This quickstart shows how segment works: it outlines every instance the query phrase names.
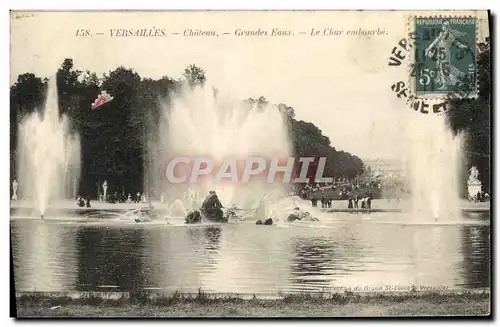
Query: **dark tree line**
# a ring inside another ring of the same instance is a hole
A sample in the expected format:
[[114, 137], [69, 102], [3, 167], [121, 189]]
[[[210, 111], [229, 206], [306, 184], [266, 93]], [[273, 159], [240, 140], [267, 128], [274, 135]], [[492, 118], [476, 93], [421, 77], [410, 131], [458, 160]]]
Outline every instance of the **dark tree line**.
[[[363, 173], [365, 168], [362, 160], [356, 156], [344, 151], [338, 151], [332, 146], [329, 138], [323, 135], [321, 130], [313, 123], [295, 119], [295, 113], [294, 108], [282, 103], [275, 106], [285, 117], [288, 127], [289, 134], [291, 138], [294, 156], [297, 158], [304, 157], [315, 157], [315, 161], [310, 164], [307, 177], [312, 181], [315, 177], [319, 159], [323, 157], [327, 158], [323, 177], [347, 178], [351, 179]], [[250, 98], [244, 102], [264, 108], [269, 108], [269, 102], [264, 96], [257, 99]]]
[[[202, 84], [207, 80], [204, 71], [195, 65], [188, 66], [181, 78], [175, 79], [165, 76], [157, 80], [141, 77], [133, 70], [121, 66], [101, 77], [90, 71], [81, 71], [74, 68], [72, 59], [65, 59], [56, 74], [58, 89], [60, 113], [68, 116], [71, 131], [76, 132], [80, 135], [81, 149], [81, 167], [79, 193], [95, 196], [96, 186], [107, 179], [109, 185], [120, 185], [120, 189], [110, 190], [132, 192], [143, 190], [145, 169], [148, 156], [148, 140], [153, 137], [160, 121], [161, 109], [160, 101], [168, 101], [171, 95], [179, 92], [184, 83], [191, 85]], [[270, 107], [267, 99], [261, 97], [257, 99], [247, 99], [246, 102], [270, 110], [277, 108], [286, 118], [295, 156], [328, 157], [324, 176], [353, 178], [365, 171], [362, 160], [346, 152], [336, 150], [331, 144], [329, 139], [313, 123], [296, 120], [293, 108], [284, 104]], [[27, 114], [43, 109], [48, 79], [39, 77], [31, 73], [26, 73], [18, 76], [17, 81], [10, 87], [11, 179], [16, 176], [16, 160], [18, 125]], [[101, 90], [105, 90], [115, 98], [96, 110], [91, 110], [91, 105]], [[315, 170], [312, 164], [311, 171]]]
[[[491, 142], [490, 112], [491, 110], [491, 69], [490, 40], [488, 36], [485, 43], [478, 44], [477, 70], [479, 93], [477, 99], [454, 99], [450, 100], [450, 108], [447, 112], [448, 120], [452, 129], [456, 132], [464, 131], [466, 136], [465, 145], [465, 158], [467, 168], [473, 165], [477, 166], [484, 191], [490, 192]], [[464, 179], [466, 179], [466, 171], [464, 171]]]

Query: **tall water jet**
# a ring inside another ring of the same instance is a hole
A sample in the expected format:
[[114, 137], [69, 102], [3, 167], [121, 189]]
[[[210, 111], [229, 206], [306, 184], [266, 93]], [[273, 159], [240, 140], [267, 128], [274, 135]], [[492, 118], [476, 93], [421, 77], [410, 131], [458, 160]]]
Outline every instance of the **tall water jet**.
[[416, 114], [408, 118], [407, 133], [409, 138], [408, 147], [409, 178], [412, 200], [412, 212], [420, 217], [430, 217], [434, 220], [453, 220], [460, 216], [460, 178], [462, 142], [462, 135], [454, 135], [448, 126], [444, 115], [436, 115], [436, 116]]
[[80, 170], [80, 144], [78, 135], [69, 133], [68, 118], [64, 115], [60, 118], [59, 111], [57, 84], [55, 75], [48, 83], [45, 105], [41, 113], [36, 110], [20, 122], [18, 144], [18, 160], [19, 164], [18, 173], [19, 186], [21, 195], [24, 199], [31, 199], [35, 208], [42, 217], [49, 206], [51, 202], [72, 197], [75, 191], [75, 181], [78, 181]]
[[[169, 103], [164, 103], [162, 110], [162, 120], [160, 124], [158, 141], [149, 149], [153, 149], [154, 157], [150, 159], [149, 171], [163, 171], [170, 160], [176, 157], [186, 157], [194, 160], [201, 157], [208, 158], [217, 163], [233, 158], [240, 164], [253, 155], [268, 158], [287, 158], [291, 156], [291, 147], [286, 120], [277, 107], [270, 105], [263, 107], [251, 106], [240, 99], [235, 100], [208, 85], [195, 87], [186, 86], [181, 93], [173, 97]], [[216, 191], [223, 205], [230, 206], [234, 204], [243, 208], [250, 198], [259, 200], [267, 193], [284, 193], [287, 187], [284, 183], [268, 183], [261, 179], [252, 179], [246, 184], [223, 180], [215, 185], [209, 177], [192, 184], [171, 184], [163, 177], [156, 177], [154, 188], [165, 193], [170, 201], [180, 198], [188, 188], [193, 189], [203, 198], [211, 188]]]

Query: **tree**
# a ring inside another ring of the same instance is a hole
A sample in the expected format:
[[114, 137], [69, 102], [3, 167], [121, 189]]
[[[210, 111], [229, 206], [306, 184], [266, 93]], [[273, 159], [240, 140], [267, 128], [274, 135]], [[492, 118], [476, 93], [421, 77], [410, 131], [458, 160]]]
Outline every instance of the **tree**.
[[17, 81], [10, 87], [10, 165], [11, 169], [10, 172], [11, 178], [14, 178], [16, 171], [17, 142], [18, 128], [18, 124], [29, 114], [38, 108], [42, 108], [44, 103], [44, 99], [43, 95], [47, 86], [42, 79], [31, 73], [26, 73], [18, 76]]
[[295, 118], [295, 112], [293, 108], [289, 106], [285, 105], [287, 104], [280, 103], [278, 106], [278, 110], [282, 113], [286, 115], [289, 118]]
[[204, 70], [193, 64], [192, 64], [185, 68], [184, 73], [184, 77], [187, 81], [190, 86], [201, 85], [205, 84], [206, 78]]
[[[480, 173], [480, 178], [483, 185], [483, 189], [488, 192], [490, 189], [490, 172], [491, 160], [490, 162], [491, 138], [490, 116], [491, 106], [491, 69], [490, 38], [488, 37], [485, 42], [478, 45], [479, 51], [477, 63], [477, 74], [479, 86], [479, 95], [477, 99], [450, 99], [450, 109], [446, 112], [448, 120], [451, 127], [456, 133], [465, 132], [466, 136], [465, 148], [466, 160], [469, 166], [476, 165]], [[462, 192], [465, 193], [465, 182], [464, 180]]]
[[361, 159], [346, 152], [341, 151], [339, 152], [332, 146], [329, 138], [321, 133], [323, 132], [317, 126], [310, 122], [300, 121], [295, 120], [295, 113], [294, 108], [283, 103], [276, 105], [270, 105], [269, 101], [263, 96], [256, 99], [252, 98], [244, 100], [244, 104], [248, 110], [254, 109], [259, 110], [277, 110], [287, 118], [289, 133], [293, 146], [293, 153], [296, 158], [305, 157], [314, 157], [315, 161], [310, 164], [307, 176], [311, 179], [315, 177], [316, 171], [318, 167], [319, 160], [322, 156], [326, 158], [326, 164], [323, 177], [344, 177], [353, 178], [360, 174], [364, 171], [364, 165]]
[[145, 122], [142, 108], [138, 106], [140, 103], [137, 98], [141, 80], [140, 76], [134, 70], [120, 66], [102, 78], [102, 88], [112, 95], [115, 99], [89, 114], [87, 119], [104, 122], [95, 129], [88, 130], [89, 135], [88, 150], [87, 160], [91, 162], [97, 160], [94, 166], [94, 170], [88, 178], [93, 181], [106, 179], [110, 185], [123, 185], [128, 189], [142, 189], [144, 155], [142, 150], [145, 144], [143, 136], [145, 127]]
[[63, 61], [61, 66], [58, 70], [56, 74], [57, 85], [58, 89], [60, 114], [64, 114], [68, 112], [70, 108], [78, 105], [79, 93], [74, 91], [79, 89], [80, 84], [79, 79], [81, 71], [73, 69], [73, 60], [68, 58]]
[[11, 86], [10, 90], [11, 118], [13, 113], [19, 120], [27, 113], [31, 112], [36, 108], [42, 108], [44, 101], [43, 93], [44, 94], [46, 86], [45, 81], [31, 73], [26, 73], [18, 76], [17, 81]]
[[[169, 102], [172, 95], [182, 90], [182, 82], [187, 81], [191, 86], [202, 85], [206, 82], [205, 71], [194, 65], [189, 65], [183, 73], [184, 80], [178, 81], [166, 76], [159, 79], [143, 78], [132, 69], [121, 66], [100, 77], [92, 71], [75, 69], [72, 59], [66, 58], [57, 72], [57, 79], [60, 110], [67, 115], [72, 130], [80, 135], [81, 148], [80, 195], [96, 196], [95, 185], [107, 180], [110, 194], [123, 189], [131, 193], [143, 191], [145, 166], [149, 157], [154, 154], [148, 153], [149, 141], [158, 137], [164, 104]], [[331, 146], [329, 138], [323, 135], [321, 130], [312, 123], [295, 120], [295, 109], [283, 103], [274, 106], [263, 96], [245, 100], [244, 104], [249, 113], [253, 110], [277, 110], [286, 116], [295, 157], [312, 156], [316, 157], [308, 176], [314, 176], [319, 157], [328, 157], [324, 177], [344, 176], [352, 177], [363, 172], [363, 164], [360, 159], [346, 152], [338, 151]], [[15, 156], [18, 123], [26, 113], [32, 112], [37, 108], [43, 108], [48, 80], [29, 73], [19, 75], [17, 81], [10, 87], [11, 135], [11, 160], [12, 177], [16, 171]], [[92, 111], [91, 104], [102, 90], [106, 90], [115, 99]], [[213, 89], [216, 97], [217, 90]]]

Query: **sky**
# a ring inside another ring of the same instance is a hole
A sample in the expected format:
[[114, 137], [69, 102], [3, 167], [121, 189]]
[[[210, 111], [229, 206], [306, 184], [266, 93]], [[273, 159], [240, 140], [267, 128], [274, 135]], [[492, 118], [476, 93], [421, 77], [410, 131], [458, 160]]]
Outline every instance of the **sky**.
[[[329, 12], [325, 11], [288, 12], [13, 12], [11, 16], [11, 83], [15, 82], [19, 73], [32, 72], [39, 76], [48, 77], [54, 74], [65, 58], [72, 58], [76, 69], [93, 71], [101, 75], [121, 65], [134, 69], [143, 77], [158, 78], [165, 75], [178, 79], [187, 65], [194, 64], [204, 69], [210, 83], [239, 99], [264, 96], [273, 103], [285, 103], [295, 109], [297, 119], [309, 121], [319, 127], [337, 149], [347, 151], [364, 159], [383, 158], [398, 158], [405, 144], [397, 141], [413, 112], [391, 91], [391, 85], [397, 81], [409, 81], [407, 60], [399, 67], [389, 67], [388, 59], [397, 43], [409, 33], [414, 15], [433, 16], [434, 12], [360, 11]], [[117, 37], [117, 29], [160, 29], [167, 33], [167, 37]], [[454, 12], [453, 15], [474, 15], [478, 17], [478, 39], [483, 40], [487, 34], [486, 12]], [[293, 32], [294, 36], [236, 36], [241, 31], [266, 31], [270, 34], [273, 28]], [[183, 36], [184, 30], [214, 31], [219, 36]], [[382, 31], [380, 36], [347, 35], [347, 31], [357, 31], [361, 29]], [[88, 30], [91, 36], [77, 36], [77, 30]], [[343, 35], [323, 35], [325, 31], [342, 31]]]

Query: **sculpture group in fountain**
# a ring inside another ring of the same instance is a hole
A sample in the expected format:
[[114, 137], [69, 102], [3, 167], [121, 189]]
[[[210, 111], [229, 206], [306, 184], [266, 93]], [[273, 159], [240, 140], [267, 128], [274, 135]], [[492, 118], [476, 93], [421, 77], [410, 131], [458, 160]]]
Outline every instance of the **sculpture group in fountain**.
[[479, 173], [478, 169], [474, 166], [472, 166], [469, 170], [469, 176], [467, 184], [468, 188], [468, 192], [469, 198], [474, 198], [477, 194], [482, 192], [482, 184], [480, 180], [479, 179]]
[[18, 188], [18, 183], [16, 179], [15, 178], [12, 184], [12, 187], [13, 191], [12, 200], [17, 200], [18, 198], [17, 192]]

